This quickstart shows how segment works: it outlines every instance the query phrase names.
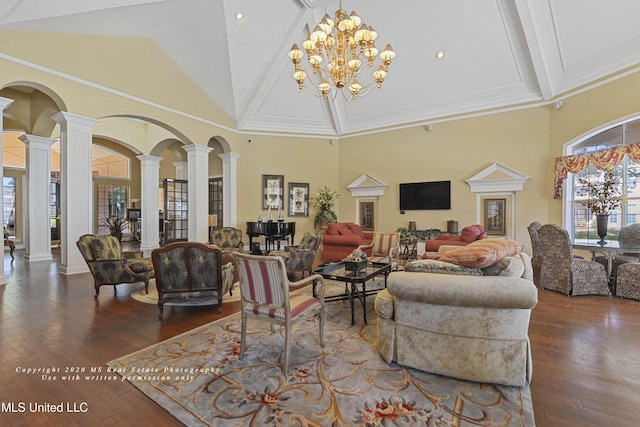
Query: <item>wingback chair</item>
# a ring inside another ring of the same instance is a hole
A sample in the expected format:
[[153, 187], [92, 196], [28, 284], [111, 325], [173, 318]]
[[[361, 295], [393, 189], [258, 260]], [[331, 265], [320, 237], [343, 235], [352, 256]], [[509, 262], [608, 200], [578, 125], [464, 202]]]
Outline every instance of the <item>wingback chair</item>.
[[397, 270], [399, 265], [399, 233], [383, 233], [375, 232], [372, 238], [372, 242], [368, 244], [357, 247], [368, 254], [368, 262], [391, 264], [392, 268], [393, 269]]
[[199, 300], [216, 304], [218, 313], [222, 312], [222, 305], [223, 295], [230, 291], [233, 281], [233, 267], [231, 263], [223, 265], [221, 249], [197, 242], [174, 242], [153, 250], [151, 256], [155, 273], [155, 280], [158, 293], [159, 321], [163, 321], [163, 308], [165, 303], [182, 303]]
[[542, 253], [540, 239], [538, 234], [538, 230], [543, 225], [539, 222], [536, 221], [531, 223], [528, 227], [528, 231], [530, 236], [532, 252], [532, 256], [531, 260], [533, 272], [533, 280], [536, 285], [539, 285], [540, 280], [541, 258]]
[[[292, 325], [305, 320], [317, 314], [319, 318], [319, 336], [320, 346], [324, 348], [323, 330], [324, 326], [324, 278], [317, 273], [295, 282], [290, 282], [287, 276], [285, 263], [282, 257], [262, 256], [239, 253], [237, 257], [240, 270], [241, 310], [242, 315], [241, 332], [240, 359], [244, 356], [247, 331], [247, 322], [249, 318], [270, 323], [272, 333], [275, 325], [282, 325], [285, 329], [285, 339], [282, 370], [286, 376], [288, 368], [288, 362], [291, 343]], [[289, 287], [296, 287], [316, 281], [314, 297], [306, 290], [290, 292]]]
[[218, 228], [212, 229], [210, 233], [210, 243], [215, 245], [223, 251], [240, 252], [244, 252], [243, 234], [242, 230], [232, 227], [222, 227]]
[[114, 236], [108, 235], [98, 236], [91, 234], [86, 234], [79, 237], [76, 244], [88, 267], [94, 279], [95, 294], [94, 298], [98, 298], [100, 285], [113, 285], [116, 294], [116, 284], [144, 282], [145, 286], [145, 292], [148, 293], [149, 279], [154, 276], [153, 264], [149, 258], [143, 258], [141, 252], [134, 252], [122, 251], [120, 241]]
[[568, 295], [610, 295], [606, 270], [602, 264], [592, 261], [573, 257], [573, 251], [568, 231], [554, 224], [545, 224], [538, 229], [538, 235], [540, 240], [541, 258], [540, 288], [551, 290]]

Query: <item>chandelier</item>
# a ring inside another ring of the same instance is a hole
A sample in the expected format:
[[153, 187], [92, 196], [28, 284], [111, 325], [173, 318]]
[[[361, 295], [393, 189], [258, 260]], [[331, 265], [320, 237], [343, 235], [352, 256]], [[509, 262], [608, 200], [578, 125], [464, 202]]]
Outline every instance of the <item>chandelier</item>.
[[[314, 89], [304, 85], [307, 73], [300, 65], [304, 53], [295, 43], [288, 54], [294, 66], [293, 78], [297, 81], [299, 88], [307, 87], [314, 95], [321, 96], [327, 101], [331, 92], [331, 100], [335, 99], [336, 94], [340, 90], [347, 100], [354, 100], [359, 96], [363, 96], [369, 93], [373, 87], [379, 88], [388, 74], [388, 68], [396, 54], [388, 43], [380, 53], [374, 44], [378, 34], [372, 27], [362, 22], [361, 18], [354, 12], [347, 16], [346, 11], [342, 9], [342, 0], [338, 9], [335, 13], [335, 20], [331, 19], [329, 15], [325, 15], [303, 43], [308, 61], [319, 83], [309, 80]], [[364, 61], [372, 71], [371, 76], [366, 84], [361, 84], [357, 78], [363, 67]], [[374, 64], [378, 56], [381, 62], [374, 70]], [[336, 90], [332, 93], [333, 86]]]

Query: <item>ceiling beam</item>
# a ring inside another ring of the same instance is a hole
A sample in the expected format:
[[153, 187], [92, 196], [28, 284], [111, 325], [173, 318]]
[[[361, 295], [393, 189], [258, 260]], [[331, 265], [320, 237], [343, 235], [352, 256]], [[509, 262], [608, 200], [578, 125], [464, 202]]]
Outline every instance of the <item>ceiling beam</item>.
[[[541, 39], [538, 34], [538, 29], [535, 24], [533, 16], [534, 12], [528, 0], [515, 0], [515, 4], [520, 22], [522, 27], [535, 74], [541, 94], [544, 100], [549, 100], [554, 97], [554, 93], [548, 65], [545, 60]], [[540, 22], [539, 19], [535, 22]]]

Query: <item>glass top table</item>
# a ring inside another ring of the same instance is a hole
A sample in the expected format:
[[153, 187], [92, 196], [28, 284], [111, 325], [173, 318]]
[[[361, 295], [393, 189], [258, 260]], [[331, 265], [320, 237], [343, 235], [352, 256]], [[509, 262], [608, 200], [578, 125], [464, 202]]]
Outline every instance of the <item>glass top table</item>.
[[[325, 296], [324, 300], [329, 301], [344, 300], [348, 299], [350, 303], [351, 313], [351, 324], [355, 325], [354, 312], [355, 298], [359, 299], [363, 308], [363, 315], [364, 323], [367, 324], [366, 311], [366, 296], [377, 293], [381, 289], [371, 289], [367, 291], [366, 286], [366, 282], [380, 275], [384, 275], [384, 286], [386, 289], [387, 283], [387, 278], [391, 270], [391, 264], [381, 263], [377, 263], [367, 264], [366, 271], [359, 273], [347, 272], [344, 263], [337, 263], [323, 266], [313, 271], [314, 274], [319, 274], [324, 278], [339, 281], [345, 283], [345, 293], [337, 295]], [[316, 283], [314, 280], [313, 287], [313, 294], [315, 297], [315, 289]], [[358, 285], [362, 285], [360, 290]]]
[[601, 245], [595, 240], [591, 241], [583, 240], [578, 240], [572, 243], [573, 250], [574, 249], [591, 251], [593, 260], [595, 261], [596, 254], [603, 254], [607, 259], [607, 276], [609, 280], [611, 278], [612, 264], [612, 260], [615, 254], [640, 254], [640, 246], [630, 246], [620, 247], [617, 240], [607, 241], [605, 245]]

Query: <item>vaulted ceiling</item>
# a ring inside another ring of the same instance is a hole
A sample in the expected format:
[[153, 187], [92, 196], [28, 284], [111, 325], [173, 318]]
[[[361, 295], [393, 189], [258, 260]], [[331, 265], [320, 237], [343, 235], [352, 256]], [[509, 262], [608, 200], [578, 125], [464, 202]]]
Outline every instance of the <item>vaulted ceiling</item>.
[[[567, 94], [600, 80], [640, 69], [640, 0], [583, 1], [579, 0], [409, 0], [395, 2], [378, 0], [343, 0], [343, 8], [349, 12], [353, 10], [379, 33], [377, 44], [380, 49], [389, 42], [397, 53], [381, 91], [375, 90], [353, 103], [339, 97], [330, 103], [299, 89], [292, 77], [293, 68], [287, 54], [293, 43], [301, 43], [325, 14], [333, 15], [339, 4], [337, 0], [90, 0], [3, 0], [0, 4], [0, 29], [152, 38], [234, 121], [239, 131], [289, 133], [334, 137], [390, 128], [435, 123], [450, 117], [502, 109], [521, 108], [554, 103]], [[444, 59], [435, 59], [436, 52], [445, 52]]]

